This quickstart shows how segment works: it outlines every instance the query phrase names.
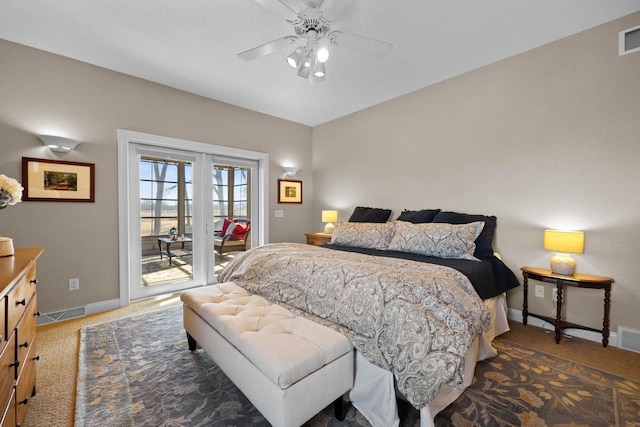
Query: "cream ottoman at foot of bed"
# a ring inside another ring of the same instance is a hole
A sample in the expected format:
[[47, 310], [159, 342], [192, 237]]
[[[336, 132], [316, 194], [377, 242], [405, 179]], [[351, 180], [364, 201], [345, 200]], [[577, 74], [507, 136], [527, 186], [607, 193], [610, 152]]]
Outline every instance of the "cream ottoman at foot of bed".
[[232, 282], [228, 282], [182, 292], [184, 326], [188, 336], [190, 349], [195, 350], [197, 342], [221, 369], [272, 425], [279, 427], [296, 427], [304, 423], [332, 402], [336, 402], [336, 413], [342, 406], [342, 395], [352, 388], [354, 375], [354, 350], [348, 339], [336, 331], [294, 314], [280, 306], [256, 295], [252, 295]]

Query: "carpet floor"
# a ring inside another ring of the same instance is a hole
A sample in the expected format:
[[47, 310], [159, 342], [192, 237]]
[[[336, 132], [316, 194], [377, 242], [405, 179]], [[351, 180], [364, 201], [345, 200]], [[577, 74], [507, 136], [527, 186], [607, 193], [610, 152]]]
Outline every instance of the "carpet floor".
[[[80, 341], [80, 329], [86, 326], [110, 321], [174, 306], [182, 306], [178, 295], [166, 295], [161, 297], [135, 302], [124, 308], [38, 326], [37, 331], [37, 352], [41, 357], [37, 365], [37, 394], [30, 402], [24, 427], [70, 427], [74, 425], [74, 413], [76, 405], [76, 383], [78, 368], [78, 356]], [[560, 344], [555, 344], [552, 332], [510, 321], [511, 330], [499, 339], [522, 344], [540, 351], [567, 359], [629, 379], [640, 381], [640, 354], [612, 347], [604, 348], [598, 343], [577, 338], [564, 338]]]
[[[169, 309], [83, 328], [81, 337], [75, 417], [75, 426], [179, 426], [269, 426], [266, 421], [202, 350], [189, 353], [181, 320], [181, 307]], [[640, 425], [640, 382], [618, 376], [560, 357], [548, 354], [509, 340], [497, 339], [499, 357], [478, 364], [474, 383], [456, 402], [436, 417], [436, 426], [588, 425], [593, 426]], [[331, 405], [304, 426], [369, 426], [367, 422], [353, 407], [343, 423], [336, 421]], [[401, 404], [402, 426], [417, 425], [417, 412]]]

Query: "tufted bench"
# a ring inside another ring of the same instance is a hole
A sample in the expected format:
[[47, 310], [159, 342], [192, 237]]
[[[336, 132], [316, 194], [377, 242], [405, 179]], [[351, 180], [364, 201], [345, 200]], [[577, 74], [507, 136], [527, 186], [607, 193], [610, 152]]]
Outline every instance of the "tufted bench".
[[257, 295], [252, 295], [232, 282], [228, 282], [187, 291], [181, 294], [184, 324], [191, 351], [199, 344], [222, 370], [272, 425], [280, 427], [298, 427], [334, 401], [337, 415], [341, 421], [344, 417], [342, 406], [342, 395], [352, 388], [354, 375], [354, 354], [352, 345], [346, 337], [331, 329], [299, 316]]

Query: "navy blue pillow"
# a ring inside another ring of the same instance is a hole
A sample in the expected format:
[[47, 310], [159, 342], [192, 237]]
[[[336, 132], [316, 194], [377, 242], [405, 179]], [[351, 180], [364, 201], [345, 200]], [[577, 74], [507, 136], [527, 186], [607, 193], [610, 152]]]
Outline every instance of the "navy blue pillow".
[[493, 256], [492, 242], [497, 220], [495, 216], [475, 215], [454, 212], [442, 211], [437, 213], [433, 221], [435, 223], [465, 224], [478, 221], [483, 221], [485, 224], [482, 231], [475, 242], [476, 246], [474, 253], [475, 257], [488, 256]]
[[367, 207], [363, 207], [357, 206], [354, 210], [351, 216], [348, 221], [351, 222], [362, 222], [379, 223], [383, 223], [387, 222], [391, 214], [391, 209], [384, 209]]
[[425, 210], [411, 211], [405, 209], [397, 218], [398, 221], [403, 221], [410, 222], [415, 224], [422, 223], [431, 223], [435, 217], [440, 211], [440, 209]]

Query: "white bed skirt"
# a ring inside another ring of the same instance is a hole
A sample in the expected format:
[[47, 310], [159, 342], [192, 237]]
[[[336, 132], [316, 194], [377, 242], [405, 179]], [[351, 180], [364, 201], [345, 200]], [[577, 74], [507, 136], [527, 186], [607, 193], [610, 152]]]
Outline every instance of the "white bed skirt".
[[[354, 385], [348, 396], [355, 408], [375, 427], [399, 427], [399, 422], [393, 374], [367, 361], [360, 353], [356, 351], [356, 368]], [[491, 328], [480, 337], [475, 340], [464, 359], [464, 380], [462, 388], [456, 389], [443, 384], [434, 400], [420, 410], [420, 427], [430, 427], [434, 425], [434, 416], [458, 398], [472, 382], [475, 369], [475, 362], [496, 356], [497, 352], [492, 345], [493, 338], [508, 331], [507, 309], [506, 294], [502, 294], [496, 297], [484, 301], [491, 314]]]

